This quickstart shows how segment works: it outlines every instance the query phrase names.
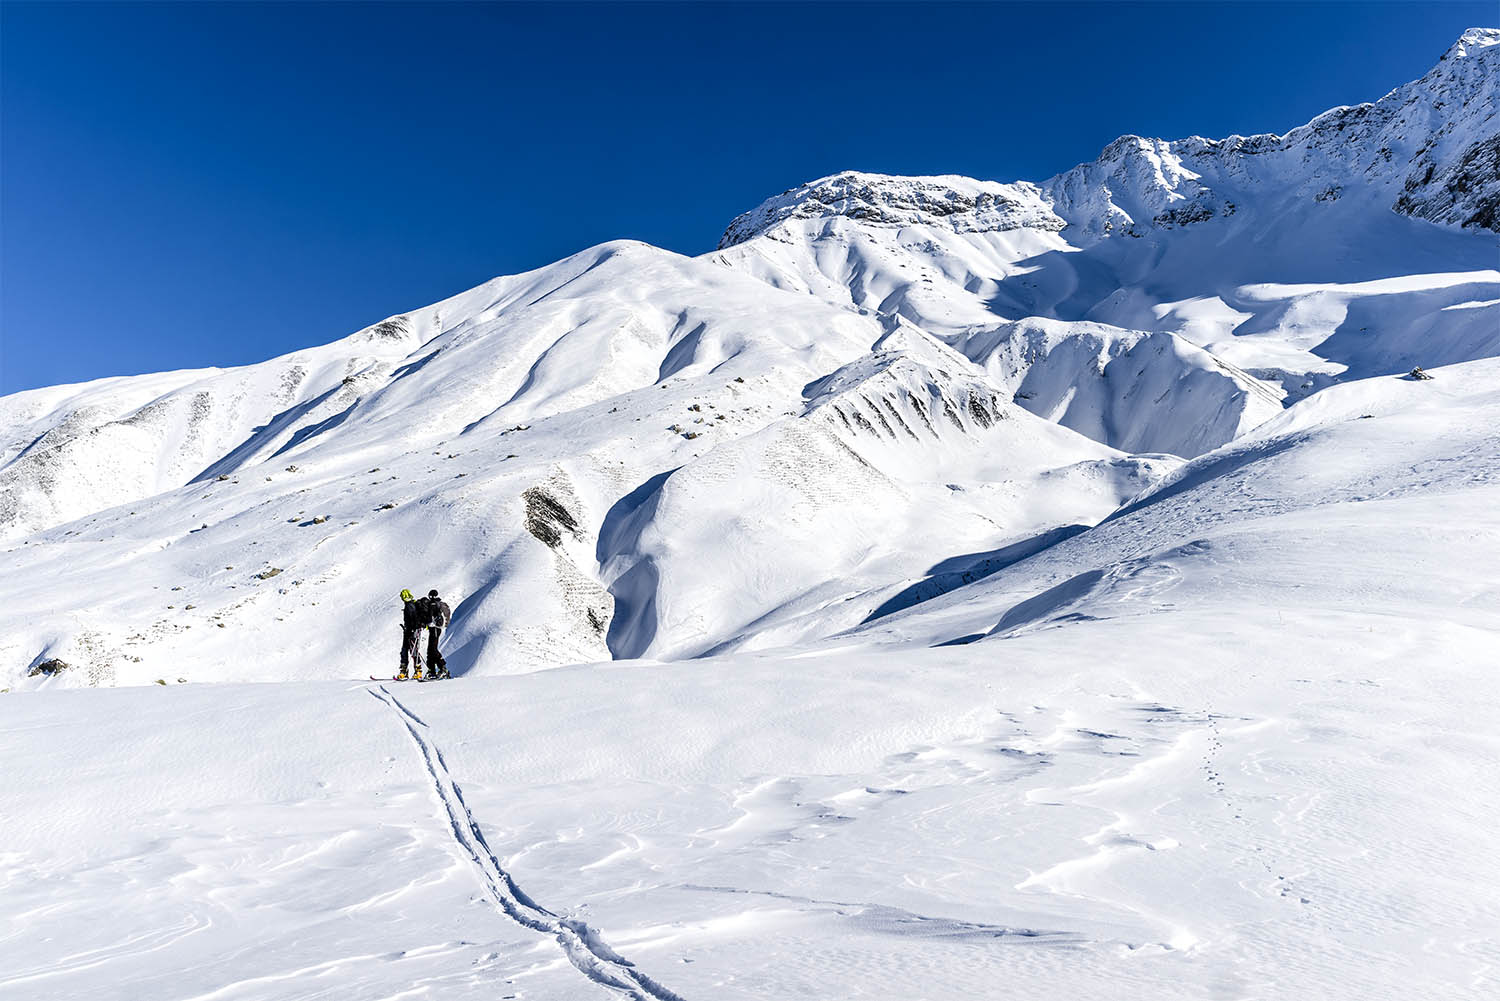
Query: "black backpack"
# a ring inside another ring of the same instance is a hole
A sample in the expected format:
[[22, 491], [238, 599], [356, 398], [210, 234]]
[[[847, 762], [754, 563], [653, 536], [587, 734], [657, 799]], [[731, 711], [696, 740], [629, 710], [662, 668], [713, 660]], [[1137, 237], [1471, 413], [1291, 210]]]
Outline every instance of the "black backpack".
[[437, 624], [436, 620], [438, 616], [435, 606], [435, 600], [428, 597], [423, 597], [416, 600], [417, 618], [417, 628], [427, 628]]

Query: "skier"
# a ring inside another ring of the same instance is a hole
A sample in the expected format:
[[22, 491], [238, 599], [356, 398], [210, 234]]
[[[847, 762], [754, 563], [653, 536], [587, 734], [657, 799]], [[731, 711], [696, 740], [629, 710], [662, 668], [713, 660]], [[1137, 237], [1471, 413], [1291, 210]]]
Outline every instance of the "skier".
[[402, 642], [400, 657], [400, 668], [395, 680], [408, 680], [408, 659], [412, 663], [417, 680], [422, 678], [422, 663], [420, 653], [420, 631], [423, 624], [423, 611], [409, 589], [402, 589], [400, 596], [403, 603]]
[[437, 589], [432, 589], [426, 599], [426, 622], [428, 629], [428, 646], [427, 661], [430, 678], [450, 678], [445, 661], [439, 650], [439, 642], [442, 631], [448, 624], [451, 618], [451, 608], [440, 598]]

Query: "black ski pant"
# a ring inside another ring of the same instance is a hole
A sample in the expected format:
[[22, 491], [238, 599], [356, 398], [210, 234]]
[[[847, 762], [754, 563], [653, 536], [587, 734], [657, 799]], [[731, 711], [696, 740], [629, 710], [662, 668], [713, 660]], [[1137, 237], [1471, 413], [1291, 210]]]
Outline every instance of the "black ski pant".
[[439, 650], [439, 641], [442, 631], [441, 627], [428, 627], [428, 640], [427, 663], [434, 670], [446, 668], [446, 660], [442, 656]]
[[420, 652], [420, 630], [403, 627], [402, 634], [402, 645], [400, 657], [400, 666], [402, 671], [406, 671], [409, 660], [413, 668], [420, 668], [422, 664]]

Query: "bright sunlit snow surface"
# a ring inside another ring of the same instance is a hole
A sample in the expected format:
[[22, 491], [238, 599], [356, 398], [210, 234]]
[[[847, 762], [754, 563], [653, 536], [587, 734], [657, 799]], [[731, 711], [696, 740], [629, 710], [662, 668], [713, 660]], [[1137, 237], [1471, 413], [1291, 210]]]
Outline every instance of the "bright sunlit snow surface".
[[[1483, 998], [1500, 991], [1500, 678], [1500, 288], [1494, 31], [1475, 28], [1424, 79], [1280, 137], [1117, 141], [1099, 160], [1038, 185], [842, 174], [791, 190], [732, 223], [720, 249], [697, 260], [622, 241], [382, 322], [343, 340], [244, 369], [169, 373], [38, 390], [0, 399], [0, 685], [1, 997], [118, 999], [469, 998]], [[454, 603], [447, 684], [373, 683], [396, 666], [400, 588], [434, 586]]]

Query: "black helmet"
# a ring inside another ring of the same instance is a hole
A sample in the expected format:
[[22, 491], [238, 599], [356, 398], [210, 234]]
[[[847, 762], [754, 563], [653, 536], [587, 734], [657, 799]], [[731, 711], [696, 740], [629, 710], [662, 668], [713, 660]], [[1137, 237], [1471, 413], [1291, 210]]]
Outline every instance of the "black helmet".
[[439, 592], [435, 589], [429, 591], [428, 596], [435, 598], [439, 596]]

